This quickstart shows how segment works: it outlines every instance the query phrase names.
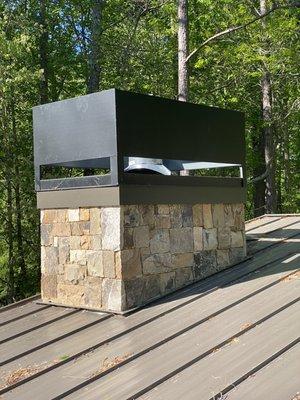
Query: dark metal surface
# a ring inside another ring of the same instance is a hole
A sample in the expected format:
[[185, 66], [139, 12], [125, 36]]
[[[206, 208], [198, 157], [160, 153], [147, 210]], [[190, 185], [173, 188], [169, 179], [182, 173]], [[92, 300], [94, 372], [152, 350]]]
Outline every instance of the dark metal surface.
[[[62, 190], [72, 188], [113, 186], [137, 184], [150, 185], [154, 184], [176, 186], [189, 186], [191, 182], [193, 187], [205, 187], [199, 177], [192, 181], [187, 176], [173, 177], [147, 175], [134, 178], [128, 177], [129, 173], [124, 172], [128, 158], [136, 157], [161, 159], [164, 166], [177, 171], [181, 168], [220, 168], [228, 166], [240, 166], [245, 170], [245, 150], [244, 115], [239, 112], [183, 102], [111, 89], [97, 93], [39, 106], [33, 109], [35, 178], [37, 191]], [[45, 167], [106, 168], [110, 170], [108, 175], [77, 178], [41, 179], [41, 166]], [[234, 190], [232, 197], [235, 202], [245, 197], [245, 181], [242, 177], [238, 182], [239, 191]], [[220, 178], [222, 185], [215, 179], [216, 187], [232, 187], [231, 178]], [[221, 190], [207, 196], [213, 202], [223, 202]]]

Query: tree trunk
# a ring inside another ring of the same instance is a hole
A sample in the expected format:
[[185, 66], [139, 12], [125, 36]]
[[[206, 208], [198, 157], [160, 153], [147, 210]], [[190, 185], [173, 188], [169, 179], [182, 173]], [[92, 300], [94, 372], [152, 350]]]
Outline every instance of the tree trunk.
[[49, 38], [47, 22], [47, 3], [46, 5], [47, 0], [40, 0], [40, 16], [39, 20], [41, 27], [42, 31], [40, 35], [39, 45], [40, 59], [40, 66], [42, 73], [40, 85], [40, 104], [44, 104], [49, 102], [49, 90], [48, 86], [49, 76], [48, 51], [48, 42]]
[[[265, 144], [265, 160], [267, 176], [266, 179], [266, 188], [265, 197], [266, 213], [275, 213], [277, 209], [277, 203], [275, 175], [275, 160], [274, 137], [274, 128], [272, 124], [272, 99], [271, 80], [271, 76], [265, 63], [263, 66], [263, 75], [261, 81], [262, 105], [262, 114]], [[266, 0], [260, 0], [260, 13], [263, 14], [267, 12]], [[266, 19], [262, 19], [262, 26], [265, 31], [266, 28]], [[269, 50], [268, 42], [266, 43], [265, 50]]]
[[[262, 175], [265, 171], [264, 152], [264, 130], [260, 129], [257, 136], [252, 139], [252, 147], [253, 151], [256, 156], [257, 161], [253, 170], [253, 176], [258, 177]], [[262, 179], [253, 183], [253, 195], [254, 217], [260, 216], [265, 213], [265, 181], [266, 180]]]
[[92, 25], [91, 30], [90, 49], [88, 59], [88, 63], [89, 69], [87, 83], [87, 93], [93, 93], [99, 91], [100, 85], [100, 74], [101, 70], [100, 63], [100, 44], [101, 28], [101, 24], [102, 10], [104, 2], [103, 0], [93, 0], [92, 13]]
[[187, 60], [188, 54], [188, 0], [178, 0], [178, 100], [183, 101], [187, 101], [188, 99], [189, 81]]

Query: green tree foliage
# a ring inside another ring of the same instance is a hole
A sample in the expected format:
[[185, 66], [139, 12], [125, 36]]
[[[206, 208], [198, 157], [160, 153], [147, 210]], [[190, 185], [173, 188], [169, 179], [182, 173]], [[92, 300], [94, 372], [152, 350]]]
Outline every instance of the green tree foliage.
[[[39, 216], [35, 206], [31, 110], [43, 97], [53, 101], [85, 94], [88, 90], [92, 59], [99, 65], [99, 89], [115, 87], [177, 99], [177, 0], [3, 0], [0, 4], [0, 266], [0, 305], [35, 293], [39, 286]], [[299, 7], [281, 8], [266, 16], [264, 25], [259, 19], [245, 27], [218, 37], [202, 46], [212, 36], [229, 28], [246, 25], [259, 16], [259, 0], [221, 0], [217, 2], [210, 0], [189, 0], [189, 51], [200, 48], [188, 61], [190, 81], [189, 101], [240, 110], [246, 114], [248, 197], [246, 208], [248, 218], [265, 212], [264, 193], [264, 179], [255, 181], [256, 176], [265, 173], [263, 131], [265, 122], [262, 118], [261, 104], [261, 81], [266, 69], [270, 75], [272, 94], [272, 107], [271, 122], [274, 134], [276, 177], [277, 211], [287, 213], [300, 212], [299, 180], [300, 160], [299, 110], [300, 106], [299, 41]], [[93, 10], [97, 1], [101, 3], [101, 13], [96, 34]], [[257, 199], [262, 188], [262, 203], [256, 210]], [[289, 7], [292, 3], [278, 1], [276, 5]], [[94, 48], [97, 58], [90, 57]], [[270, 0], [267, 4], [270, 10], [273, 6]], [[95, 36], [97, 46], [92, 47]]]

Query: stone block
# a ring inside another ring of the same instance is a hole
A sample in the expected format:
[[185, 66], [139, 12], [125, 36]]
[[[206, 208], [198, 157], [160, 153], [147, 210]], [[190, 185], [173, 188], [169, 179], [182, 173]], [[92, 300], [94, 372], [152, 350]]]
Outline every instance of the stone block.
[[180, 228], [184, 225], [181, 224], [183, 223], [182, 218], [182, 208], [180, 204], [175, 204], [177, 205], [172, 204], [171, 206], [170, 204], [170, 213], [171, 227], [174, 228]]
[[198, 227], [202, 227], [203, 225], [203, 205], [201, 204], [196, 204], [192, 206], [193, 216], [193, 226]]
[[176, 228], [170, 229], [170, 249], [172, 254], [192, 252], [194, 249], [193, 228], [186, 227], [184, 228]]
[[100, 235], [101, 233], [101, 208], [92, 208], [88, 211], [90, 211], [90, 234], [93, 235]]
[[215, 228], [211, 228], [213, 229], [204, 229], [203, 232], [203, 249], [206, 250], [213, 250], [217, 249], [218, 245], [217, 233], [217, 229]]
[[58, 273], [58, 267], [59, 263], [58, 256], [58, 248], [56, 247], [46, 247], [42, 246], [41, 251], [41, 270], [42, 274], [47, 275], [53, 275]]
[[115, 251], [121, 249], [121, 214], [120, 207], [105, 207], [102, 209], [101, 218], [102, 240], [102, 246], [103, 250], [111, 250]]
[[155, 226], [155, 220], [154, 209], [154, 205], [139, 205], [138, 207], [138, 211], [140, 214], [140, 225], [145, 225], [149, 227], [149, 229], [153, 229]]
[[123, 210], [124, 216], [124, 226], [127, 227], [135, 227], [140, 225], [141, 219], [141, 215], [138, 209], [138, 206], [133, 205], [131, 206], [124, 206]]
[[53, 225], [51, 224], [42, 224], [40, 228], [41, 241], [41, 245], [44, 246], [49, 246], [53, 245], [53, 235], [52, 233], [53, 229]]
[[57, 296], [57, 276], [55, 275], [43, 275], [42, 273], [41, 280], [41, 295], [43, 300], [56, 300]]
[[69, 262], [70, 258], [70, 254], [69, 237], [66, 238], [64, 237], [58, 239], [58, 252], [59, 264], [65, 264]]
[[134, 229], [139, 229], [137, 228], [129, 228], [125, 227], [123, 233], [123, 249], [131, 249], [134, 247], [134, 243], [133, 234]]
[[171, 222], [170, 215], [167, 215], [159, 214], [155, 216], [155, 228], [158, 229], [167, 229], [171, 228]]
[[198, 280], [206, 277], [212, 274], [217, 271], [217, 264], [216, 251], [212, 250], [206, 250], [201, 252], [197, 253], [194, 254], [194, 278]]
[[212, 207], [212, 211], [213, 223], [214, 227], [220, 228], [225, 226], [225, 220], [224, 205], [222, 204], [213, 204]]
[[240, 231], [231, 231], [231, 247], [233, 248], [238, 247], [242, 247], [244, 244], [244, 240], [243, 233]]
[[81, 236], [70, 236], [69, 241], [70, 249], [73, 250], [79, 250], [80, 248], [81, 240]]
[[172, 261], [170, 253], [159, 253], [161, 254], [156, 254], [142, 255], [142, 263], [143, 273], [144, 275], [153, 274], [157, 274], [159, 273], [168, 271], [173, 269]]
[[225, 224], [230, 227], [233, 227], [234, 225], [234, 220], [233, 213], [232, 209], [231, 204], [225, 204], [224, 206]]
[[150, 250], [152, 254], [168, 252], [170, 249], [170, 243], [169, 230], [165, 229], [153, 229], [150, 233]]
[[163, 296], [164, 295], [171, 292], [175, 290], [176, 287], [175, 282], [175, 272], [168, 272], [170, 273], [166, 273], [160, 274], [160, 292]]
[[86, 267], [82, 267], [78, 265], [74, 264], [66, 264], [65, 267], [65, 281], [69, 283], [76, 284], [78, 284], [80, 280], [81, 282], [85, 280], [87, 274], [86, 273]]
[[115, 252], [111, 251], [107, 251], [106, 250], [102, 251], [103, 271], [103, 273], [104, 277], [109, 278], [114, 278], [116, 277], [115, 258]]
[[91, 248], [91, 236], [86, 235], [82, 235], [80, 238], [80, 248], [83, 250], [90, 250]]
[[66, 209], [57, 209], [56, 212], [56, 222], [66, 222], [68, 221], [67, 214], [68, 210]]
[[141, 277], [129, 280], [124, 282], [126, 295], [127, 305], [128, 309], [132, 308], [145, 303], [156, 298], [160, 296], [160, 277], [156, 275], [152, 276]]
[[115, 311], [119, 312], [126, 309], [126, 297], [124, 287], [124, 281], [117, 279], [104, 278], [102, 282], [102, 306], [105, 310], [110, 311]]
[[174, 268], [180, 268], [192, 266], [194, 262], [194, 254], [191, 252], [187, 253], [183, 253], [173, 254], [171, 256], [171, 264], [170, 266]]
[[162, 215], [169, 215], [170, 212], [169, 205], [160, 204], [162, 205], [156, 205], [157, 214]]
[[122, 250], [119, 254], [119, 259], [116, 266], [116, 274], [117, 278], [122, 279], [130, 279], [142, 275], [142, 269], [141, 258], [139, 249], [129, 249], [127, 250]]
[[86, 250], [70, 250], [70, 262], [75, 264], [82, 265], [84, 265], [83, 266], [87, 264], [87, 259]]
[[238, 248], [233, 248], [229, 250], [230, 265], [231, 264], [235, 264], [240, 262], [244, 260], [246, 256], [246, 252], [244, 248], [242, 247]]
[[230, 248], [231, 242], [231, 230], [229, 226], [225, 226], [221, 228], [218, 228], [218, 248], [221, 249], [226, 249]]
[[71, 222], [79, 221], [80, 220], [79, 213], [79, 208], [75, 208], [77, 209], [68, 209], [68, 221]]
[[208, 229], [213, 228], [213, 222], [212, 215], [211, 204], [203, 204], [203, 224], [204, 228]]
[[100, 235], [92, 235], [91, 237], [90, 235], [91, 245], [91, 250], [102, 250], [102, 236]]
[[193, 228], [194, 247], [194, 251], [199, 251], [203, 250], [203, 228], [198, 226]]
[[79, 236], [86, 235], [90, 234], [90, 222], [88, 221], [78, 221], [76, 222], [70, 222], [71, 234], [73, 236]]
[[225, 267], [230, 265], [229, 252], [228, 248], [227, 250], [217, 250], [217, 264], [222, 267]]
[[193, 274], [193, 267], [189, 266], [190, 267], [181, 268], [176, 270], [175, 273], [175, 283], [176, 289], [180, 288], [184, 286], [192, 283], [194, 279]]
[[55, 222], [56, 222], [56, 217], [57, 215], [56, 210], [48, 209], [46, 209], [41, 211], [41, 222], [44, 224], [51, 224]]
[[192, 205], [182, 205], [181, 210], [182, 208], [182, 226], [185, 227], [193, 227], [193, 212]]
[[80, 213], [79, 217], [80, 221], [89, 221], [90, 219], [90, 210], [87, 208], [80, 208], [79, 211], [79, 215]]
[[89, 276], [103, 277], [104, 275], [103, 266], [103, 262], [102, 251], [98, 251], [88, 250], [86, 252], [86, 257], [88, 273]]
[[101, 308], [102, 304], [102, 278], [94, 277], [87, 277], [86, 280], [84, 288], [84, 303], [88, 308], [99, 309]]
[[234, 226], [235, 230], [244, 230], [244, 208], [243, 204], [233, 204], [232, 207], [233, 216], [234, 222]]
[[58, 283], [57, 288], [57, 302], [62, 304], [66, 304], [69, 306], [76, 306], [80, 307], [85, 305], [84, 302], [84, 291], [85, 289], [83, 285], [76, 285], [72, 284]]
[[64, 236], [64, 237], [72, 235], [71, 234], [70, 224], [67, 222], [58, 222], [53, 224], [52, 235], [52, 236], [56, 236], [60, 237]]
[[138, 248], [147, 247], [149, 246], [150, 236], [149, 232], [149, 228], [146, 224], [146, 226], [142, 226], [136, 227], [133, 229], [133, 236], [134, 248]]

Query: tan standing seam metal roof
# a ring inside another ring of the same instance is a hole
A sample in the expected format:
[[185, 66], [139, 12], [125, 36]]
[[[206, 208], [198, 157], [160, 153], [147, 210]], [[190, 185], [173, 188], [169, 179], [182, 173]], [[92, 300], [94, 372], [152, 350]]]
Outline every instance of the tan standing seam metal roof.
[[247, 222], [249, 259], [215, 275], [176, 292], [124, 317], [89, 311], [36, 304], [36, 299], [0, 310], [0, 396], [4, 399], [30, 399], [47, 400], [51, 399], [118, 400], [140, 399], [149, 400], [183, 400], [247, 399], [264, 400], [272, 394], [272, 400], [292, 399], [300, 387], [299, 377], [300, 285], [300, 215], [269, 215]]

